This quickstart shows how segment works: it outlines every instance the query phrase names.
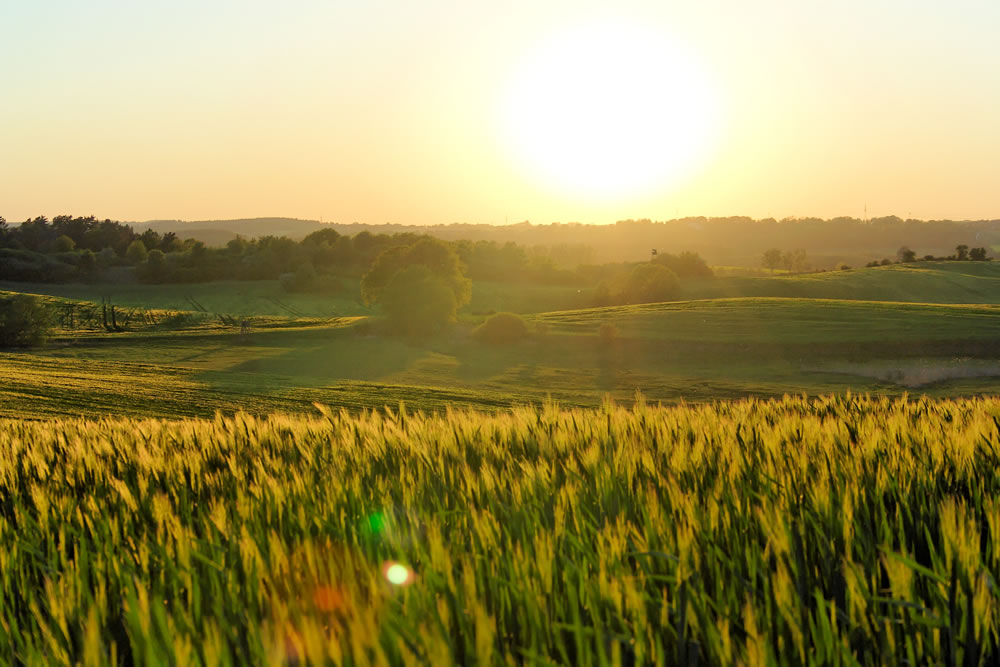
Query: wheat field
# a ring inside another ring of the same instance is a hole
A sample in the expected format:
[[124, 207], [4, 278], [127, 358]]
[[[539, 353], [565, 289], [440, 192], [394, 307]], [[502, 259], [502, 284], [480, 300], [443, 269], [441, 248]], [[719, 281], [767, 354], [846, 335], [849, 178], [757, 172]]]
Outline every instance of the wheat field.
[[997, 583], [1000, 527], [1000, 399], [884, 399], [842, 394], [816, 399], [746, 400], [674, 407], [604, 405], [599, 409], [520, 408], [494, 414], [454, 409], [432, 415], [398, 408], [352, 413], [319, 407], [315, 415], [173, 420], [135, 419], [0, 421], [0, 662], [30, 664], [693, 664], [994, 664], [1000, 657]]

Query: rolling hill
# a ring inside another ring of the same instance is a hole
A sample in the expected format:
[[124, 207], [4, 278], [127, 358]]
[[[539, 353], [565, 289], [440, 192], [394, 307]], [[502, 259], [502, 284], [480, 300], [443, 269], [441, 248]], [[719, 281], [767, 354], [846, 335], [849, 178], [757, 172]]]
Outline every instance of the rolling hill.
[[683, 284], [683, 297], [689, 299], [732, 297], [781, 297], [889, 301], [923, 303], [1000, 303], [1000, 262], [932, 261], [828, 272], [747, 277], [738, 276], [692, 281]]

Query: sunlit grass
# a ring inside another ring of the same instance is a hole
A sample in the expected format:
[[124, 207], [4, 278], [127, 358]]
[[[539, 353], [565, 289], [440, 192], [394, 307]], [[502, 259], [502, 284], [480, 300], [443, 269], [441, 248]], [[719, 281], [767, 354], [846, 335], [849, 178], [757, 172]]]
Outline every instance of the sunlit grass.
[[996, 578], [1000, 572], [999, 400], [887, 400], [846, 395], [813, 400], [741, 401], [669, 409], [645, 405], [564, 411], [551, 404], [491, 414], [452, 409], [439, 417], [397, 408], [353, 414], [325, 409], [313, 417], [239, 415], [187, 421], [119, 420], [0, 421], [0, 662], [105, 664], [119, 660], [176, 664], [319, 662], [362, 664], [581, 664], [776, 663], [992, 664], [1000, 654]]
[[903, 303], [841, 299], [766, 297], [738, 297], [606, 307], [545, 313], [535, 317], [550, 326], [553, 332], [590, 333], [603, 322], [613, 323], [625, 335], [638, 338], [701, 342], [789, 343], [832, 343], [977, 339], [994, 339], [1000, 332], [1000, 306], [989, 304], [949, 304]]

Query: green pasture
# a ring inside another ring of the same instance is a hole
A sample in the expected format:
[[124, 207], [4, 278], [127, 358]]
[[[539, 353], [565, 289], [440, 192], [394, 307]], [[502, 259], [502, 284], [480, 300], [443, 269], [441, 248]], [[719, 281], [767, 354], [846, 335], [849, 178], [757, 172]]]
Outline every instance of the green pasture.
[[[1000, 265], [952, 262], [811, 275], [714, 279], [715, 288], [791, 285], [814, 290], [857, 288], [854, 299], [740, 296], [603, 308], [579, 308], [590, 296], [571, 288], [474, 284], [473, 300], [455, 329], [440, 339], [416, 342], [385, 335], [360, 301], [283, 293], [276, 282], [117, 286], [110, 296], [121, 312], [138, 311], [127, 332], [109, 333], [97, 323], [69, 328], [63, 320], [54, 341], [42, 350], [0, 353], [0, 415], [15, 417], [116, 414], [168, 416], [206, 415], [243, 409], [255, 413], [308, 410], [313, 400], [354, 408], [406, 403], [435, 411], [450, 403], [487, 407], [541, 402], [550, 396], [567, 405], [598, 405], [606, 395], [627, 403], [638, 389], [654, 402], [705, 401], [746, 396], [814, 395], [850, 390], [897, 394], [908, 391], [944, 396], [992, 392], [1000, 370], [1000, 306], [983, 297], [983, 303], [863, 301], [863, 284], [901, 285], [933, 273], [937, 290], [928, 298], [957, 300], [966, 282], [983, 291], [996, 280]], [[493, 310], [523, 311], [533, 337], [519, 344], [499, 348], [479, 342], [470, 334], [475, 324]], [[39, 292], [60, 312], [72, 306], [93, 313], [107, 287], [87, 285], [4, 285]], [[249, 313], [250, 335], [240, 335], [239, 313]], [[564, 302], [577, 307], [536, 312]], [[292, 317], [277, 304], [307, 315]]]
[[[1000, 262], [920, 262], [912, 264], [806, 274], [776, 273], [772, 275], [725, 275], [710, 279], [693, 279], [682, 282], [681, 299], [688, 300], [752, 297], [910, 302], [915, 303], [1000, 304]], [[119, 307], [204, 312], [214, 315], [316, 318], [374, 314], [378, 311], [362, 303], [359, 279], [343, 278], [336, 293], [288, 293], [275, 281], [221, 281], [208, 283], [151, 285], [138, 283], [90, 284], [60, 284], [0, 282], [0, 291], [16, 291], [99, 303], [106, 297]], [[594, 288], [474, 281], [470, 301], [462, 310], [462, 315], [476, 319], [493, 312], [539, 313], [587, 308], [593, 305]]]
[[796, 298], [726, 298], [585, 309], [541, 314], [536, 317], [554, 330], [576, 333], [591, 333], [602, 324], [613, 324], [623, 336], [664, 341], [786, 344], [809, 343], [967, 340], [994, 340], [1000, 338], [1000, 305], [927, 304]]
[[728, 276], [684, 282], [683, 297], [687, 299], [738, 297], [775, 297], [866, 300], [924, 303], [1000, 303], [1000, 262], [940, 261], [816, 273], [790, 274], [779, 272], [773, 275], [741, 276]]
[[283, 289], [277, 280], [265, 281], [223, 281], [189, 284], [98, 283], [94, 284], [75, 283], [61, 284], [0, 282], [0, 290], [23, 292], [98, 303], [105, 297], [120, 308], [136, 308], [181, 311], [206, 312], [213, 315], [222, 314], [238, 317], [254, 316], [303, 317], [329, 317], [369, 314], [373, 311], [362, 303], [358, 280], [344, 280], [341, 291], [334, 294], [289, 293]]
[[[190, 284], [146, 284], [136, 283], [90, 284], [75, 283], [65, 284], [27, 283], [0, 281], [0, 291], [19, 292], [97, 303], [106, 297], [119, 308], [134, 308], [202, 312], [240, 317], [314, 317], [321, 318], [370, 315], [378, 312], [377, 308], [368, 306], [361, 300], [359, 279], [343, 278], [340, 290], [334, 293], [290, 293], [284, 290], [278, 281], [224, 281]], [[462, 314], [478, 317], [488, 313], [505, 311], [531, 313], [592, 306], [593, 290], [588, 288], [507, 283], [477, 282], [473, 283], [470, 302], [462, 309]]]
[[[726, 299], [546, 313], [528, 318], [535, 335], [522, 343], [499, 347], [481, 343], [471, 335], [471, 325], [461, 324], [445, 337], [418, 343], [385, 335], [377, 327], [358, 327], [358, 317], [326, 320], [264, 319], [248, 336], [212, 320], [173, 332], [154, 328], [124, 333], [63, 331], [47, 349], [0, 353], [0, 371], [7, 381], [0, 388], [0, 415], [14, 417], [115, 414], [169, 416], [205, 415], [242, 409], [254, 413], [308, 410], [313, 401], [354, 408], [394, 405], [400, 402], [435, 411], [450, 403], [486, 407], [541, 403], [549, 396], [567, 405], [598, 405], [606, 395], [627, 402], [639, 390], [654, 402], [704, 401], [745, 396], [815, 395], [850, 390], [897, 394], [912, 390], [943, 396], [989, 392], [1000, 371], [988, 362], [996, 356], [995, 337], [1000, 331], [1000, 308], [925, 304], [881, 304], [853, 301], [828, 302], [790, 299]], [[614, 323], [614, 337], [600, 337], [600, 324]], [[878, 372], [867, 370], [878, 361]]]

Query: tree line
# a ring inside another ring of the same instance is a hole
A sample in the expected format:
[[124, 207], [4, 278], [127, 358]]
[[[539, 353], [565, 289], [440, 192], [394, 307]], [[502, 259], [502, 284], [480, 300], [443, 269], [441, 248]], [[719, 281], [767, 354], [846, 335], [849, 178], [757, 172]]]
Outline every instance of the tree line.
[[[471, 282], [465, 271], [466, 265], [458, 251], [467, 245], [449, 243], [430, 237], [423, 237], [408, 245], [392, 247], [381, 253], [361, 280], [362, 297], [368, 304], [379, 304], [386, 315], [386, 322], [391, 332], [413, 337], [422, 337], [438, 334], [454, 321], [459, 308], [470, 301]], [[701, 257], [694, 253], [684, 252], [677, 255], [666, 253], [656, 255], [648, 262], [580, 267], [580, 276], [598, 284], [594, 306], [601, 306], [662, 302], [678, 298], [682, 279], [712, 277], [713, 273]], [[511, 342], [526, 335], [526, 328], [520, 317], [509, 313], [498, 313], [477, 330], [478, 335], [491, 342]]]
[[[211, 248], [194, 239], [180, 240], [174, 232], [160, 234], [151, 228], [137, 234], [130, 225], [106, 219], [61, 215], [49, 220], [43, 215], [13, 226], [0, 219], [0, 279], [45, 282], [89, 281], [116, 277], [115, 269], [131, 268], [138, 280], [153, 283], [189, 283], [223, 279], [252, 280], [281, 279], [290, 290], [310, 289], [323, 282], [323, 276], [361, 276], [386, 249], [410, 245], [423, 236], [417, 233], [375, 234], [364, 230], [350, 237], [326, 227], [297, 242], [287, 237], [235, 238], [222, 248]], [[556, 266], [554, 259], [541, 250], [531, 251], [511, 243], [461, 241], [453, 245], [472, 278], [480, 280], [522, 280], [551, 283], [570, 283], [579, 277]]]
[[[678, 298], [682, 280], [714, 275], [702, 257], [692, 252], [654, 254], [652, 261], [634, 263], [580, 264], [571, 269], [557, 266], [557, 255], [544, 248], [528, 248], [509, 242], [459, 240], [448, 242], [415, 233], [373, 234], [365, 230], [348, 237], [329, 227], [314, 232], [297, 242], [287, 237], [235, 238], [221, 248], [210, 248], [200, 241], [178, 239], [174, 233], [161, 234], [149, 229], [137, 234], [129, 224], [89, 217], [58, 216], [51, 221], [41, 216], [14, 227], [0, 222], [0, 279], [58, 282], [77, 280], [137, 279], [149, 283], [185, 283], [227, 279], [261, 280], [278, 279], [288, 291], [333, 291], [340, 288], [339, 277], [361, 277], [361, 296], [368, 304], [380, 304], [391, 331], [410, 336], [434, 335], [454, 321], [458, 309], [470, 300], [472, 280], [596, 286], [595, 306], [665, 301]], [[29, 309], [26, 302], [0, 304], [22, 325], [37, 314], [37, 323], [43, 323], [45, 308], [38, 302]], [[483, 335], [494, 338], [510, 336], [511, 323], [502, 319]], [[7, 330], [21, 330], [11, 322]]]
[[771, 247], [806, 249], [817, 268], [835, 268], [839, 262], [862, 263], [874, 255], [891, 254], [904, 242], [941, 256], [959, 244], [989, 247], [1000, 243], [1000, 220], [918, 220], [889, 215], [867, 219], [844, 216], [826, 219], [814, 217], [765, 218], [759, 219], [743, 216], [708, 217], [696, 216], [666, 220], [638, 219], [621, 220], [613, 224], [552, 223], [539, 224], [526, 221], [507, 225], [466, 224], [460, 223], [418, 227], [406, 225], [333, 224], [340, 233], [352, 234], [365, 230], [387, 233], [415, 230], [445, 240], [489, 240], [501, 243], [512, 242], [527, 247], [540, 246], [573, 248], [574, 256], [589, 255], [583, 263], [600, 263], [638, 260], [646, 255], [651, 247], [681, 248], [698, 253], [715, 265], [734, 264], [748, 266]]
[[[147, 283], [188, 283], [218, 280], [259, 280], [280, 279], [288, 291], [325, 291], [337, 289], [339, 277], [362, 277], [384, 251], [410, 246], [427, 235], [410, 232], [379, 234], [364, 230], [348, 236], [329, 227], [315, 231], [298, 242], [282, 235], [247, 239], [238, 236], [220, 248], [212, 248], [195, 239], [179, 239], [174, 232], [159, 233], [151, 228], [137, 234], [131, 225], [106, 219], [61, 215], [49, 220], [44, 215], [13, 226], [0, 219], [0, 279], [39, 282], [99, 281], [135, 278]], [[564, 245], [528, 247], [511, 242], [460, 240], [445, 242], [454, 251], [467, 277], [478, 281], [511, 282], [573, 286], [605, 284], [609, 293], [622, 292], [621, 281], [632, 264], [589, 265], [590, 255]], [[657, 261], [681, 277], [712, 274], [702, 258], [692, 253], [664, 254]]]
[[[965, 244], [959, 244], [955, 249], [955, 253], [947, 256], [935, 256], [931, 254], [927, 254], [919, 258], [919, 261], [990, 261], [986, 247], [975, 247], [971, 248]], [[917, 253], [907, 246], [901, 246], [896, 254], [896, 263], [910, 263], [918, 261]], [[892, 259], [884, 258], [880, 261], [872, 261], [865, 266], [869, 267], [892, 264]]]

